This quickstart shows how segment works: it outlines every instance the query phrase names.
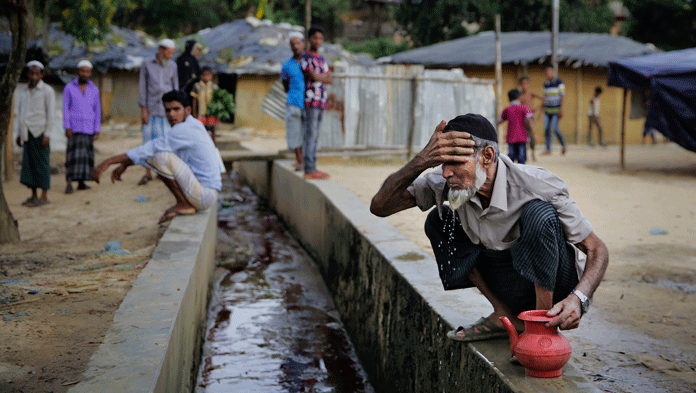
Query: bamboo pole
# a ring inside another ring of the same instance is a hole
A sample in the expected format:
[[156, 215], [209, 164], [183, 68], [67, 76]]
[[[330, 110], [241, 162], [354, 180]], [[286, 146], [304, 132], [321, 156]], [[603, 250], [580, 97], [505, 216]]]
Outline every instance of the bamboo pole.
[[576, 74], [576, 98], [577, 102], [576, 107], [576, 143], [578, 144], [582, 143], [582, 128], [583, 106], [583, 101], [582, 86], [583, 88], [582, 79], [582, 67], [579, 67]]
[[408, 133], [407, 138], [407, 160], [410, 160], [411, 158], [413, 146], [413, 142], [416, 126], [416, 116], [417, 96], [418, 78], [414, 77], [412, 80], [412, 109], [411, 107], [412, 119], [411, 126]]
[[[500, 14], [495, 14], [495, 54], [496, 52], [495, 64], [496, 98], [497, 96], [496, 105], [496, 112], [495, 116], [497, 120], [500, 113], [502, 113], [503, 108], [502, 85], [502, 64], [501, 33], [501, 21]], [[501, 127], [499, 124], [498, 129], [498, 135], [504, 135], [501, 131]]]
[[[308, 34], [311, 26], [311, 21], [312, 17], [311, 12], [311, 1], [313, 0], [305, 0], [305, 33]], [[306, 37], [307, 40], [310, 37]]]
[[625, 168], [625, 139], [626, 133], [625, 129], [626, 123], [626, 108], [628, 89], [624, 88], [623, 97], [621, 124], [621, 138], [620, 161], [620, 165], [622, 170], [626, 169]]

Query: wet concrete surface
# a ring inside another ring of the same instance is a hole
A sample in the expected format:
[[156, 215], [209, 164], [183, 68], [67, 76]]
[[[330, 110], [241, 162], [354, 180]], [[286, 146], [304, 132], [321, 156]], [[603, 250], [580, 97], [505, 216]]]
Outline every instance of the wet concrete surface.
[[258, 197], [234, 178], [225, 179], [218, 219], [218, 228], [216, 280], [208, 310], [208, 322], [195, 392], [293, 392], [374, 392], [361, 366], [317, 267], [274, 215], [263, 206]]

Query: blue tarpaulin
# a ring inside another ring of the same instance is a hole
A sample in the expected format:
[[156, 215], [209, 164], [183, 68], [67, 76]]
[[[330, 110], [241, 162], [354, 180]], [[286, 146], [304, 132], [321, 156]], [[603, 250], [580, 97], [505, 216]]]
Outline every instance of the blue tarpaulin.
[[650, 103], [646, 120], [646, 126], [656, 129], [668, 138], [686, 149], [696, 152], [696, 48], [681, 50], [618, 60], [609, 63], [608, 85], [639, 90], [650, 89]]

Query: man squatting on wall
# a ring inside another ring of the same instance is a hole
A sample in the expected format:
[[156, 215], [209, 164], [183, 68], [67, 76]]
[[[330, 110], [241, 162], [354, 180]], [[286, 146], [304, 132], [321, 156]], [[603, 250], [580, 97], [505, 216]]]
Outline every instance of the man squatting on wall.
[[[480, 115], [468, 114], [439, 124], [426, 147], [401, 169], [388, 177], [372, 201], [370, 210], [373, 214], [384, 217], [415, 206], [424, 211], [436, 205], [426, 218], [425, 231], [431, 242], [445, 291], [475, 286], [493, 306], [493, 313], [470, 326], [449, 332], [448, 337], [461, 341], [473, 341], [508, 336], [498, 318], [506, 315], [520, 332], [525, 325], [516, 316], [523, 311], [533, 309], [549, 309], [547, 316], [554, 318], [548, 324], [564, 330], [578, 328], [581, 318], [589, 307], [589, 301], [602, 279], [608, 264], [608, 251], [604, 243], [595, 235], [589, 222], [569, 196], [568, 187], [561, 179], [542, 168], [513, 163], [507, 156], [499, 153], [496, 131], [489, 121]], [[438, 168], [420, 177], [426, 169]]]

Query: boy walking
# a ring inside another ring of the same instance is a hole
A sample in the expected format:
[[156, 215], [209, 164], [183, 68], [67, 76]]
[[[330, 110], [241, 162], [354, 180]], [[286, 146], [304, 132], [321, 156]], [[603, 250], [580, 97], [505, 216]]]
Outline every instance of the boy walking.
[[290, 45], [293, 57], [287, 60], [283, 65], [281, 73], [281, 78], [283, 83], [284, 89], [287, 94], [286, 109], [286, 137], [289, 150], [294, 151], [296, 162], [294, 166], [297, 171], [303, 170], [304, 162], [302, 150], [303, 138], [303, 117], [305, 86], [305, 82], [301, 62], [304, 52], [305, 45], [303, 35], [297, 31], [290, 33]]
[[302, 70], [304, 74], [305, 82], [305, 130], [303, 143], [304, 175], [305, 179], [329, 179], [329, 174], [316, 170], [316, 157], [318, 137], [320, 130], [323, 112], [327, 107], [327, 95], [325, 85], [332, 83], [328, 67], [323, 57], [318, 53], [324, 40], [323, 28], [314, 25], [308, 32], [310, 48], [302, 57]]
[[[521, 94], [518, 89], [513, 89], [508, 92], [508, 97], [511, 103], [509, 106], [504, 109], [499, 120], [499, 124], [507, 121], [506, 143], [508, 143], [509, 148], [509, 152], [508, 156], [511, 161], [522, 164], [526, 164], [526, 145], [528, 140], [533, 138], [535, 131], [532, 112], [528, 107], [520, 103], [519, 99]], [[527, 126], [531, 131], [531, 138], [527, 131]]]
[[600, 146], [605, 146], [605, 143], [603, 141], [603, 133], [599, 115], [600, 113], [600, 101], [599, 97], [603, 91], [601, 87], [597, 86], [595, 90], [593, 98], [590, 100], [590, 104], [588, 112], [589, 123], [588, 130], [588, 146], [594, 146], [592, 139], [592, 131], [593, 125], [596, 125], [598, 132], [598, 142]]
[[559, 122], [563, 115], [563, 110], [565, 91], [565, 86], [563, 82], [560, 78], [555, 77], [554, 69], [552, 64], [546, 63], [545, 69], [546, 79], [543, 85], [544, 103], [544, 133], [546, 145], [546, 151], [542, 154], [547, 155], [551, 155], [551, 132], [554, 132], [562, 146], [561, 154], [565, 154], [566, 150], [566, 144], [563, 136], [559, 129]]

